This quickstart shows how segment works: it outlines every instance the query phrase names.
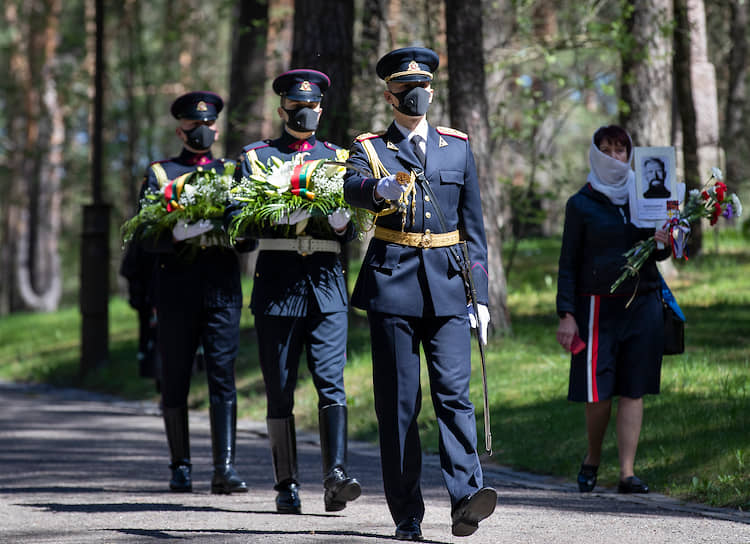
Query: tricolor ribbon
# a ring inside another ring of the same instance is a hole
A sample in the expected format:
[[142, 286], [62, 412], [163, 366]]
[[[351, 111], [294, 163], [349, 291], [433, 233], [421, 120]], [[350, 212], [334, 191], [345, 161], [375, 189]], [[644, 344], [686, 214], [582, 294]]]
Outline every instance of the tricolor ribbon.
[[185, 182], [187, 178], [193, 172], [189, 172], [180, 176], [173, 181], [164, 186], [164, 194], [167, 205], [167, 212], [171, 212], [177, 209], [183, 209], [183, 206], [179, 204], [179, 199], [184, 187]]
[[316, 169], [324, 160], [320, 159], [316, 160], [306, 161], [301, 164], [294, 167], [291, 177], [291, 193], [297, 196], [305, 197], [309, 200], [314, 200], [315, 195], [312, 191], [311, 178], [313, 173]]
[[671, 219], [664, 225], [667, 229], [669, 234], [670, 244], [672, 251], [673, 258], [679, 259], [683, 258], [688, 261], [687, 250], [687, 243], [691, 230], [689, 222], [685, 219], [681, 219], [676, 217]]

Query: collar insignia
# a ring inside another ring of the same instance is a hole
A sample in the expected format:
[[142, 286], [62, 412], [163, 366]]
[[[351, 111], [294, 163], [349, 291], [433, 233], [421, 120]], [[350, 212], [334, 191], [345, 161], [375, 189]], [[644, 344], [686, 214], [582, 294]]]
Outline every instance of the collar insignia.
[[398, 147], [389, 140], [386, 145], [387, 149], [398, 151]]
[[440, 136], [439, 143], [439, 148], [440, 148], [448, 146], [448, 143], [444, 140], [442, 136]]
[[408, 70], [411, 71], [416, 71], [420, 70], [418, 63], [414, 60], [413, 60], [409, 63], [408, 68]]
[[311, 92], [312, 90], [311, 85], [309, 81], [303, 81], [300, 85], [300, 90], [303, 91]]
[[206, 103], [203, 101], [199, 101], [196, 107], [196, 110], [202, 112], [208, 111], [208, 109]]

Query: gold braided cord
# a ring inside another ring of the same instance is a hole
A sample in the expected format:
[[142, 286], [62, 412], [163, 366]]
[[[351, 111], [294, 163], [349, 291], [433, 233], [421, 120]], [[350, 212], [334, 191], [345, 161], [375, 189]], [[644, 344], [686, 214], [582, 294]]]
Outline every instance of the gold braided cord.
[[406, 75], [423, 75], [428, 77], [431, 79], [433, 78], [433, 74], [430, 72], [422, 70], [409, 70], [407, 71], [397, 72], [386, 77], [385, 80], [386, 83], [392, 80], [392, 79]]
[[163, 166], [159, 163], [152, 163], [151, 167], [156, 177], [159, 187], [159, 188], [163, 188], [169, 181], [167, 174]]

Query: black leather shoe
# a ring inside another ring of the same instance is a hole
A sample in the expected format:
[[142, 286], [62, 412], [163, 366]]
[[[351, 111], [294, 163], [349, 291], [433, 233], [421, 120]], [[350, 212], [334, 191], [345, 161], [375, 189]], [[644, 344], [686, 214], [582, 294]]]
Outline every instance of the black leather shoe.
[[618, 493], [628, 494], [631, 493], [648, 493], [649, 489], [648, 485], [636, 476], [631, 476], [624, 480], [620, 480], [618, 486]]
[[472, 495], [465, 497], [458, 502], [452, 513], [452, 534], [455, 536], [468, 536], [472, 534], [477, 530], [479, 521], [488, 517], [493, 513], [497, 503], [497, 493], [492, 487], [483, 487]]
[[329, 474], [324, 481], [325, 492], [324, 497], [325, 510], [330, 512], [343, 510], [346, 506], [346, 502], [357, 499], [361, 494], [361, 487], [359, 483], [355, 478], [349, 478], [342, 468], [336, 467]]
[[395, 532], [395, 537], [397, 540], [416, 541], [422, 541], [423, 538], [419, 521], [415, 518], [408, 518], [398, 523]]
[[597, 480], [598, 465], [592, 465], [582, 464], [577, 477], [577, 481], [580, 492], [591, 492], [595, 487]]
[[275, 487], [278, 493], [276, 499], [276, 509], [278, 513], [289, 514], [301, 514], [301, 502], [299, 496], [297, 484], [293, 482], [285, 484], [281, 484]]
[[231, 464], [225, 465], [215, 466], [211, 484], [211, 492], [214, 494], [220, 494], [243, 493], [248, 491], [248, 486], [241, 478]]
[[171, 464], [170, 468], [172, 472], [172, 476], [169, 483], [170, 490], [174, 492], [192, 492], [191, 468], [191, 464]]

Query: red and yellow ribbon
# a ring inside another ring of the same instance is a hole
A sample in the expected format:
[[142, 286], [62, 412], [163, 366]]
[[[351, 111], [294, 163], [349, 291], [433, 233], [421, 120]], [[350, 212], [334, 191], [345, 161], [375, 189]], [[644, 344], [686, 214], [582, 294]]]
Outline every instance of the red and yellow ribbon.
[[315, 196], [311, 182], [311, 178], [314, 172], [323, 161], [323, 159], [306, 161], [301, 164], [294, 167], [291, 177], [291, 193], [297, 196], [305, 197], [309, 200], [314, 200]]

